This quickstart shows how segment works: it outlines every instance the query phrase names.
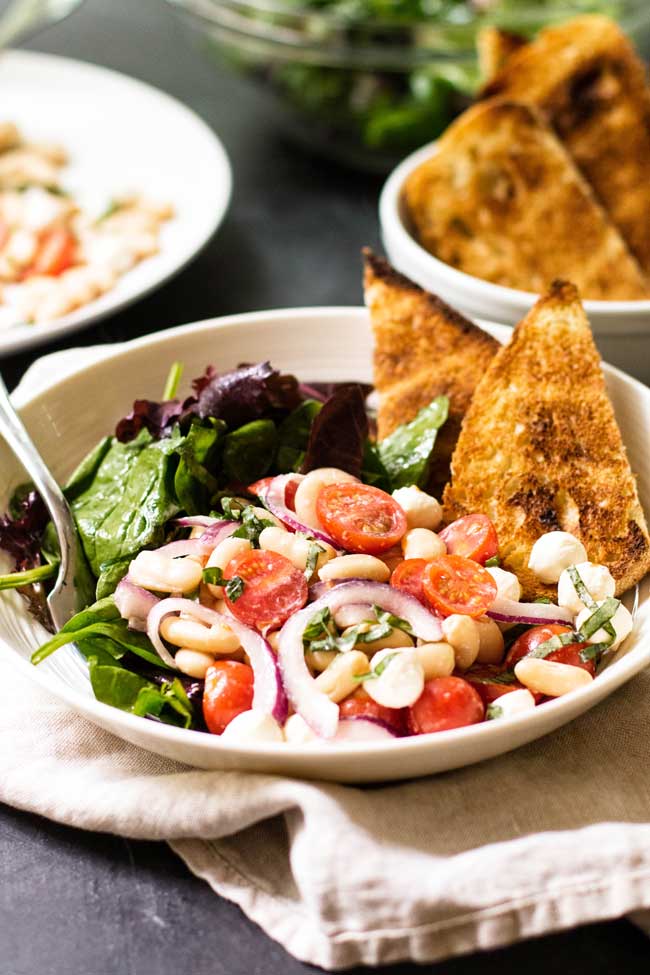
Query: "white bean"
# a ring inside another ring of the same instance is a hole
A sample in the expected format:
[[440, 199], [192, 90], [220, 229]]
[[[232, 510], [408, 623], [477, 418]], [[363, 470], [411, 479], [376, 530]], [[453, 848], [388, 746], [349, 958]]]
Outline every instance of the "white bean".
[[504, 640], [502, 632], [496, 622], [486, 617], [475, 620], [479, 633], [479, 650], [476, 658], [479, 663], [488, 664], [497, 664], [501, 662], [504, 654]]
[[252, 511], [259, 520], [265, 521], [270, 521], [274, 527], [280, 528], [286, 532], [286, 529], [282, 522], [273, 514], [265, 508], [258, 506], [253, 506], [247, 505], [248, 508], [252, 507]]
[[284, 727], [284, 733], [286, 741], [291, 744], [303, 745], [318, 741], [318, 736], [311, 729], [300, 715], [296, 713], [290, 716], [287, 720]]
[[355, 477], [344, 471], [334, 468], [319, 468], [308, 473], [301, 481], [296, 492], [294, 503], [296, 517], [301, 523], [313, 528], [322, 530], [323, 526], [319, 522], [316, 510], [316, 504], [318, 496], [324, 487], [331, 484], [358, 481]]
[[[302, 535], [293, 534], [276, 527], [267, 527], [260, 533], [259, 542], [261, 550], [271, 551], [283, 555], [297, 568], [304, 571], [314, 542]], [[319, 568], [329, 560], [335, 558], [336, 552], [334, 548], [325, 542], [319, 540], [315, 543], [322, 549], [318, 554], [315, 568]]]
[[[249, 540], [241, 538], [228, 537], [215, 547], [207, 561], [207, 567], [217, 567], [224, 571], [231, 560], [246, 551], [250, 550], [252, 546]], [[212, 595], [218, 598], [222, 596], [224, 587], [212, 584], [208, 584], [208, 588]]]
[[427, 681], [434, 678], [449, 676], [453, 673], [456, 664], [454, 650], [450, 644], [443, 642], [437, 643], [423, 643], [416, 647], [416, 653], [424, 672], [424, 676]]
[[401, 541], [402, 550], [405, 559], [421, 558], [427, 560], [435, 559], [445, 554], [447, 550], [444, 541], [434, 532], [426, 528], [412, 528], [407, 531]]
[[502, 694], [491, 706], [493, 712], [487, 716], [492, 720], [510, 717], [533, 710], [536, 706], [534, 697], [529, 690], [521, 689]]
[[331, 651], [320, 650], [316, 651], [307, 651], [305, 654], [305, 660], [309, 668], [313, 671], [320, 673], [326, 670], [332, 662], [338, 655], [338, 651]]
[[240, 641], [226, 625], [218, 623], [207, 626], [195, 620], [169, 615], [163, 619], [160, 626], [160, 633], [165, 640], [176, 646], [204, 653], [215, 654], [227, 654], [239, 649]]
[[[408, 707], [415, 703], [422, 693], [424, 686], [424, 671], [415, 649], [385, 650], [378, 653], [372, 662], [373, 673], [379, 668], [381, 672], [375, 677], [367, 680], [364, 684], [364, 688], [369, 696], [380, 705], [392, 708]], [[378, 665], [383, 664], [383, 669]]]
[[512, 600], [518, 602], [521, 597], [521, 585], [517, 577], [514, 573], [502, 569], [499, 567], [496, 566], [492, 567], [485, 567], [493, 578], [497, 586], [497, 597]]
[[[398, 628], [393, 628], [387, 636], [368, 642], [362, 642], [359, 645], [367, 655], [371, 655], [381, 650], [392, 648], [404, 648], [413, 646], [413, 641], [409, 634]], [[372, 622], [360, 624], [361, 632], [366, 632], [373, 626]], [[344, 636], [357, 627], [349, 627], [344, 630], [342, 634]]]
[[369, 662], [367, 656], [360, 651], [354, 650], [344, 653], [339, 653], [326, 670], [321, 673], [315, 680], [316, 687], [333, 701], [337, 703], [354, 691], [358, 686], [358, 682], [353, 678], [369, 671]]
[[269, 644], [273, 650], [277, 653], [279, 648], [279, 630], [276, 630], [266, 634], [266, 639]]
[[531, 691], [554, 697], [561, 696], [591, 683], [594, 679], [586, 669], [540, 658], [524, 657], [515, 666], [515, 675], [519, 682]]
[[190, 556], [179, 558], [172, 558], [155, 551], [143, 550], [131, 562], [129, 568], [129, 578], [133, 584], [145, 589], [160, 592], [175, 592], [186, 593], [195, 590], [200, 584], [202, 577], [202, 565]]
[[479, 630], [475, 620], [466, 615], [452, 614], [443, 620], [441, 625], [445, 639], [453, 648], [457, 667], [462, 670], [467, 670], [476, 660], [479, 652], [480, 642]]
[[318, 575], [322, 581], [330, 581], [348, 578], [358, 578], [381, 582], [386, 582], [390, 577], [390, 571], [386, 564], [379, 559], [371, 555], [357, 554], [348, 554], [331, 559], [319, 570]]
[[179, 671], [189, 676], [199, 679], [204, 679], [208, 669], [215, 661], [215, 657], [208, 653], [198, 652], [194, 650], [185, 648], [181, 648], [176, 653], [174, 659]]
[[251, 710], [241, 712], [230, 721], [222, 733], [221, 739], [240, 744], [275, 743], [284, 742], [284, 731], [270, 714], [257, 710]]
[[398, 503], [406, 515], [408, 528], [422, 528], [436, 531], [442, 522], [442, 507], [435, 498], [421, 490], [416, 486], [408, 486], [393, 491], [392, 496]]

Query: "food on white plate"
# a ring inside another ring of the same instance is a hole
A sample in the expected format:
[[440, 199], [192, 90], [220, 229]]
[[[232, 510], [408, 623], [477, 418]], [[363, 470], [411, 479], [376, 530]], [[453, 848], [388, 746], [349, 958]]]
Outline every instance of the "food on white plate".
[[555, 278], [570, 275], [586, 298], [605, 300], [650, 298], [650, 284], [618, 230], [611, 223], [595, 195], [544, 117], [536, 108], [507, 99], [494, 99], [474, 105], [453, 123], [438, 142], [435, 152], [409, 175], [403, 188], [404, 197], [416, 236], [424, 248], [444, 262], [465, 272], [499, 285], [542, 293]]
[[141, 261], [159, 252], [161, 226], [174, 215], [169, 204], [156, 203], [137, 193], [113, 198], [101, 213], [92, 213], [65, 188], [66, 151], [60, 146], [25, 141], [13, 123], [2, 123], [0, 127], [0, 329], [20, 324], [42, 324], [63, 316], [92, 301], [115, 286], [118, 279]]
[[[440, 395], [422, 412], [428, 422], [396, 426], [388, 436], [375, 439], [366, 409], [367, 388], [347, 382], [321, 391], [260, 362], [220, 374], [210, 367], [193, 384], [193, 396], [176, 397], [181, 368], [173, 364], [161, 403], [140, 399], [74, 472], [65, 489], [76, 520], [83, 567], [78, 578], [86, 607], [33, 654], [34, 664], [72, 643], [86, 659], [96, 699], [148, 719], [223, 736], [224, 742], [244, 748], [391, 743], [396, 737], [437, 733], [495, 720], [518, 720], [547, 701], [586, 687], [631, 631], [632, 617], [616, 595], [642, 575], [649, 565], [647, 532], [586, 324], [572, 288], [559, 285], [516, 330], [511, 346], [498, 352], [474, 396], [461, 431], [443, 511], [428, 487], [447, 402]], [[44, 594], [59, 568], [56, 539], [39, 496], [28, 486], [18, 490], [0, 524], [0, 544], [14, 559], [16, 572], [0, 578], [0, 588], [18, 588], [44, 617]], [[568, 536], [556, 537], [555, 502], [574, 516]], [[541, 582], [527, 564], [535, 550], [546, 579], [551, 571], [558, 584]], [[523, 511], [509, 502], [526, 493], [542, 501]], [[606, 538], [593, 509], [603, 505], [612, 532]], [[569, 413], [575, 420], [570, 441], [558, 434]], [[450, 361], [445, 354], [428, 362], [433, 375]], [[467, 330], [470, 355], [476, 350], [476, 329]], [[531, 601], [540, 586], [546, 601]], [[475, 455], [468, 449], [466, 437], [474, 437]], [[521, 555], [515, 572], [513, 551]]]
[[[530, 43], [513, 52], [497, 75], [490, 80], [483, 92], [484, 98], [503, 97], [537, 106], [555, 130], [645, 273], [650, 273], [650, 104], [647, 67], [621, 29], [614, 21], [602, 15], [585, 15], [561, 24], [547, 27]], [[563, 274], [575, 281], [573, 267], [566, 267]]]

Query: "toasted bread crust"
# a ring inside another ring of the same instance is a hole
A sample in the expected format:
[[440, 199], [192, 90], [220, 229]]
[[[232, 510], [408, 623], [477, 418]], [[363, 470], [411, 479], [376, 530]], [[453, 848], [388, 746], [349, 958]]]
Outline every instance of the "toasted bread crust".
[[509, 57], [527, 43], [527, 39], [515, 33], [504, 30], [494, 26], [488, 26], [480, 29], [477, 40], [477, 47], [481, 76], [486, 85], [502, 69]]
[[431, 476], [431, 488], [439, 492], [449, 477], [449, 463], [458, 435], [462, 419], [470, 403], [474, 390], [488, 363], [499, 347], [497, 341], [447, 305], [400, 274], [386, 260], [364, 249], [364, 287], [366, 303], [370, 311], [374, 337], [374, 384], [379, 394], [378, 435], [380, 439], [390, 434], [397, 426], [410, 420], [435, 397], [444, 394], [450, 398], [449, 417], [439, 434]]
[[436, 153], [409, 176], [404, 189], [405, 202], [418, 239], [425, 248], [445, 262], [475, 276], [513, 288], [542, 293], [559, 274], [570, 275], [586, 297], [597, 299], [638, 299], [650, 296], [650, 283], [569, 156], [537, 109], [507, 100], [496, 99], [473, 106], [451, 125], [439, 142]]
[[542, 109], [646, 273], [650, 272], [650, 96], [645, 66], [622, 31], [612, 20], [600, 15], [586, 15], [542, 31], [535, 41], [515, 52], [506, 60], [502, 69], [483, 89], [482, 98], [500, 96], [530, 103]]
[[566, 529], [581, 539], [592, 562], [608, 565], [615, 579], [618, 595], [640, 580], [650, 568], [650, 541], [635, 482], [606, 390], [598, 354], [575, 286], [557, 281], [515, 329], [511, 342], [493, 358], [467, 412], [452, 461], [452, 479], [444, 493], [444, 515], [447, 522], [467, 513], [484, 512], [492, 518], [497, 529], [502, 564], [520, 578], [525, 598], [556, 597], [555, 587], [542, 584], [527, 567], [531, 548], [541, 533]]

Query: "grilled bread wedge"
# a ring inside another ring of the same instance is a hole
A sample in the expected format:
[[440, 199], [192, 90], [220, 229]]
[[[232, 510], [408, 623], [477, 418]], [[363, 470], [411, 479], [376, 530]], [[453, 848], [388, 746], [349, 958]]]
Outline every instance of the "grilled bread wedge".
[[488, 98], [498, 96], [535, 105], [543, 111], [646, 273], [650, 273], [650, 94], [645, 66], [622, 31], [612, 20], [600, 15], [586, 15], [541, 31], [536, 40], [509, 55], [498, 75], [483, 88], [482, 96]]
[[492, 359], [466, 415], [452, 461], [452, 478], [444, 493], [444, 515], [447, 522], [470, 512], [488, 513], [497, 528], [502, 566], [518, 574], [526, 599], [556, 595], [555, 587], [543, 585], [527, 567], [531, 549], [540, 534], [555, 530], [567, 530], [582, 540], [591, 561], [607, 565], [615, 578], [617, 595], [625, 591], [650, 570], [650, 538], [634, 480], [606, 389], [599, 357], [576, 288], [570, 284], [557, 281], [515, 328], [511, 342]]
[[504, 286], [541, 293], [560, 275], [570, 275], [586, 297], [594, 299], [638, 299], [650, 296], [649, 282], [555, 134], [535, 108], [507, 100], [496, 99], [473, 106], [451, 125], [439, 142], [436, 152], [407, 178], [404, 193], [409, 215], [420, 244], [441, 260], [465, 272]]
[[366, 249], [364, 253], [364, 282], [365, 300], [369, 309], [374, 336], [374, 384], [379, 394], [378, 435], [381, 440], [401, 424], [409, 421], [436, 396], [444, 394], [449, 397], [449, 416], [438, 437], [431, 473], [431, 490], [439, 493], [448, 479], [450, 461], [464, 415], [472, 398], [476, 386], [499, 346], [496, 340], [436, 297], [428, 293], [393, 269], [389, 263]]
[[509, 57], [527, 43], [527, 39], [517, 34], [492, 26], [481, 28], [477, 38], [477, 49], [480, 72], [485, 84], [492, 80], [504, 66]]

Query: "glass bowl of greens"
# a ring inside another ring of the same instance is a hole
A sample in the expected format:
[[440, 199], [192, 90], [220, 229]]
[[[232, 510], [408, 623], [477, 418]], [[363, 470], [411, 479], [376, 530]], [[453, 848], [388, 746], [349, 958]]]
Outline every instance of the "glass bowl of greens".
[[529, 37], [542, 27], [587, 12], [601, 12], [615, 17], [647, 49], [650, 32], [650, 10], [647, 0], [168, 0], [183, 15], [208, 57], [230, 67], [256, 87], [269, 112], [286, 132], [315, 152], [370, 171], [387, 172], [403, 156], [424, 143], [434, 140], [455, 116], [466, 107], [481, 80], [475, 42], [481, 28], [490, 26]]

